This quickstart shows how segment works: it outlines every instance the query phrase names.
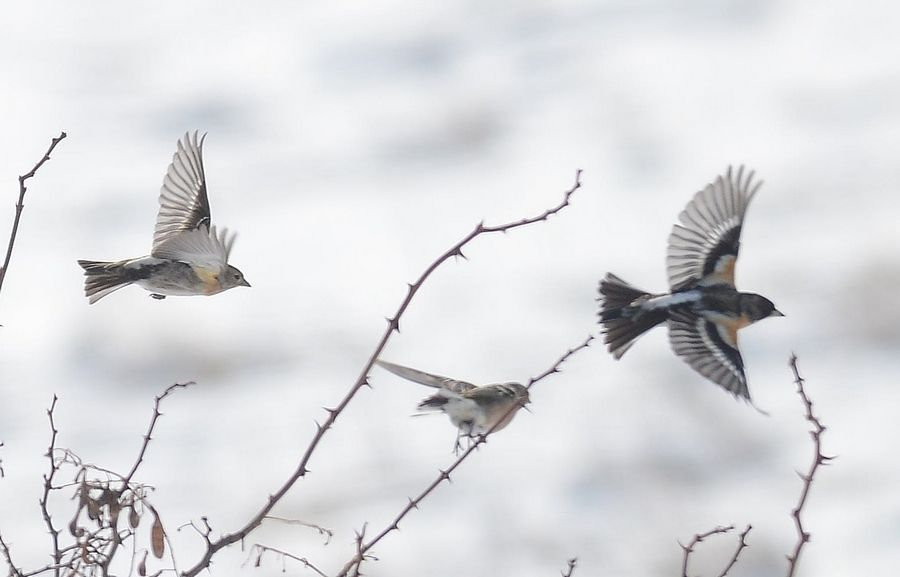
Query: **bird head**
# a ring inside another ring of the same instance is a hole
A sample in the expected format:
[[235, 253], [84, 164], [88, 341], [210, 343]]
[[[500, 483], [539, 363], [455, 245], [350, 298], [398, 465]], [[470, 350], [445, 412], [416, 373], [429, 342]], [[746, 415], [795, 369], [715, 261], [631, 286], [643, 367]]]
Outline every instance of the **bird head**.
[[224, 273], [220, 275], [219, 280], [223, 291], [234, 287], [241, 286], [249, 287], [251, 286], [244, 277], [243, 273], [234, 266], [228, 265]]
[[752, 323], [768, 317], [782, 317], [785, 315], [777, 310], [774, 304], [768, 299], [760, 295], [752, 293], [744, 293], [741, 299], [741, 311]]

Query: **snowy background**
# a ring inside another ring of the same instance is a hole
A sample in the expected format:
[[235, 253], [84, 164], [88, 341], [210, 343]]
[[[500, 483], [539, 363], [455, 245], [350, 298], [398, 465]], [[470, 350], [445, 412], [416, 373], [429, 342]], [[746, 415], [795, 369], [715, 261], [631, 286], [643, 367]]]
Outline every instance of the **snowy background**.
[[[840, 458], [816, 478], [805, 520], [814, 538], [803, 553], [801, 576], [884, 575], [900, 566], [900, 483], [896, 415], [900, 397], [900, 236], [897, 232], [900, 128], [900, 10], [878, 2], [626, 1], [533, 1], [522, 2], [302, 2], [8, 3], [0, 6], [0, 183], [0, 235], [10, 230], [18, 176], [30, 168], [61, 129], [70, 135], [31, 183], [17, 246], [0, 302], [0, 453], [7, 476], [0, 481], [0, 530], [25, 568], [47, 563], [48, 540], [37, 507], [48, 435], [45, 412], [55, 392], [60, 445], [101, 466], [124, 471], [133, 462], [156, 395], [173, 381], [196, 380], [198, 385], [169, 399], [138, 481], [149, 483], [183, 569], [197, 561], [203, 541], [180, 525], [207, 515], [216, 534], [238, 529], [290, 473], [324, 413], [351, 385], [412, 279], [480, 220], [495, 224], [530, 216], [556, 204], [582, 167], [584, 185], [569, 208], [545, 224], [477, 239], [464, 261], [450, 262], [433, 276], [412, 305], [384, 358], [478, 383], [528, 379], [595, 331], [595, 284], [609, 270], [649, 290], [665, 289], [664, 253], [670, 227], [693, 193], [732, 163], [753, 166], [765, 183], [747, 215], [738, 287], [768, 295], [788, 317], [766, 321], [741, 333], [751, 391], [768, 418], [733, 400], [670, 353], [664, 329], [646, 335], [620, 363], [594, 345], [533, 389], [533, 414], [522, 413], [378, 547], [367, 575], [552, 576], [577, 554], [580, 575], [677, 575], [683, 541], [720, 523], [754, 527], [734, 576], [781, 575], [796, 538], [790, 515], [813, 450], [786, 360], [794, 350], [825, 424], [825, 451]], [[375, 369], [372, 390], [363, 391], [324, 442], [304, 478], [274, 512], [335, 529], [330, 546], [306, 528], [266, 525], [249, 540], [287, 549], [334, 573], [352, 553], [353, 530], [381, 528], [452, 459], [453, 429], [443, 417], [408, 418], [425, 389]], [[148, 253], [163, 174], [181, 134], [208, 130], [205, 158], [214, 221], [241, 233], [231, 258], [254, 286], [211, 297], [153, 299], [133, 286], [88, 307], [76, 258], [119, 260]], [[236, 546], [216, 557], [212, 575], [280, 574], [280, 562], [241, 566], [247, 555]], [[734, 535], [705, 542], [693, 560], [697, 572], [714, 575], [737, 541]], [[52, 506], [63, 527], [74, 505], [62, 496]]]

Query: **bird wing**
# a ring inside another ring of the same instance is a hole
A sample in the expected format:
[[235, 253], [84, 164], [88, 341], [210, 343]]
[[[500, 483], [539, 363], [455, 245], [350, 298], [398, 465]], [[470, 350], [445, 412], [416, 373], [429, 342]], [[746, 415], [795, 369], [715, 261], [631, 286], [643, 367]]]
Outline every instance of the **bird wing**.
[[737, 331], [740, 325], [739, 319], [713, 321], [689, 311], [671, 311], [668, 322], [670, 343], [676, 355], [680, 356], [698, 372], [735, 395], [750, 400], [743, 362], [737, 343]]
[[230, 251], [234, 241], [234, 235], [229, 235], [227, 229], [217, 230], [215, 226], [208, 228], [206, 224], [201, 224], [198, 228], [182, 231], [168, 238], [164, 241], [154, 246], [151, 257], [181, 261], [217, 273], [226, 268]]
[[670, 235], [667, 256], [667, 271], [670, 287], [673, 292], [690, 286], [724, 284], [734, 286], [734, 269], [739, 249], [741, 230], [747, 206], [763, 182], [753, 182], [754, 172], [750, 170], [746, 175], [742, 165], [735, 173], [730, 166], [725, 175], [718, 176], [715, 181], [697, 193], [679, 216], [680, 224], [675, 224]]
[[377, 358], [376, 364], [402, 378], [424, 385], [435, 388], [445, 389], [458, 395], [470, 390], [478, 388], [474, 384], [424, 372], [378, 359]]
[[193, 134], [187, 133], [178, 141], [176, 151], [166, 173], [159, 197], [159, 210], [155, 227], [152, 254], [162, 245], [184, 232], [198, 229], [205, 225], [208, 231], [211, 224], [211, 218], [202, 155], [202, 147], [206, 135], [199, 139], [196, 130]]

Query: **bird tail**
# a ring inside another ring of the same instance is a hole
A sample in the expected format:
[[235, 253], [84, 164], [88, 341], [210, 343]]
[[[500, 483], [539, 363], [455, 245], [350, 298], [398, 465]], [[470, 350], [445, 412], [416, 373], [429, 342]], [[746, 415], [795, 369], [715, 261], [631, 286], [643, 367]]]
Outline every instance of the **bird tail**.
[[652, 328], [668, 319], [668, 311], [662, 308], [646, 310], [632, 306], [635, 300], [652, 294], [634, 287], [610, 272], [599, 284], [600, 302], [599, 321], [603, 328], [604, 341], [610, 353], [617, 359], [621, 358], [640, 336]]
[[85, 293], [91, 305], [105, 296], [133, 282], [128, 277], [124, 268], [125, 261], [113, 262], [78, 260], [77, 262], [85, 270]]
[[417, 406], [418, 411], [426, 411], [443, 410], [444, 407], [453, 396], [458, 396], [450, 391], [442, 390], [437, 393], [424, 399]]

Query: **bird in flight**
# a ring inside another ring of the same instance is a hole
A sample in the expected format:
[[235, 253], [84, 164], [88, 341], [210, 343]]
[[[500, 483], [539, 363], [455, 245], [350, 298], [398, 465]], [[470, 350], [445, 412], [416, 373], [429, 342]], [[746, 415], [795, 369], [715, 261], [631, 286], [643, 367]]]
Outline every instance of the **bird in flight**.
[[767, 298], [757, 294], [740, 292], [735, 288], [734, 275], [740, 244], [740, 236], [747, 207], [762, 183], [754, 181], [754, 172], [745, 173], [742, 166], [735, 172], [729, 167], [726, 173], [697, 193], [679, 216], [680, 224], [675, 224], [668, 240], [667, 269], [670, 293], [653, 294], [634, 287], [610, 272], [599, 284], [600, 319], [605, 344], [616, 359], [620, 359], [642, 334], [661, 323], [668, 323], [670, 343], [675, 354], [681, 357], [697, 372], [735, 395], [751, 401], [743, 361], [738, 345], [738, 330], [764, 318], [783, 316]]
[[522, 408], [530, 402], [528, 388], [518, 383], [507, 383], [478, 386], [470, 383], [432, 374], [384, 361], [379, 359], [375, 362], [383, 368], [405, 379], [437, 389], [435, 393], [421, 401], [417, 407], [419, 411], [441, 411], [447, 414], [453, 424], [458, 430], [454, 451], [458, 452], [461, 447], [460, 438], [464, 436], [471, 438], [500, 430], [507, 426], [513, 418], [518, 408]]
[[218, 231], [212, 224], [202, 154], [202, 148], [206, 135], [199, 139], [196, 130], [193, 134], [187, 133], [178, 141], [176, 151], [166, 173], [159, 197], [160, 208], [158, 213], [150, 256], [113, 262], [79, 260], [78, 264], [85, 270], [85, 292], [90, 304], [129, 284], [136, 284], [149, 291], [154, 299], [163, 299], [167, 296], [213, 295], [237, 286], [250, 286], [241, 272], [227, 263], [235, 237], [225, 229]]

